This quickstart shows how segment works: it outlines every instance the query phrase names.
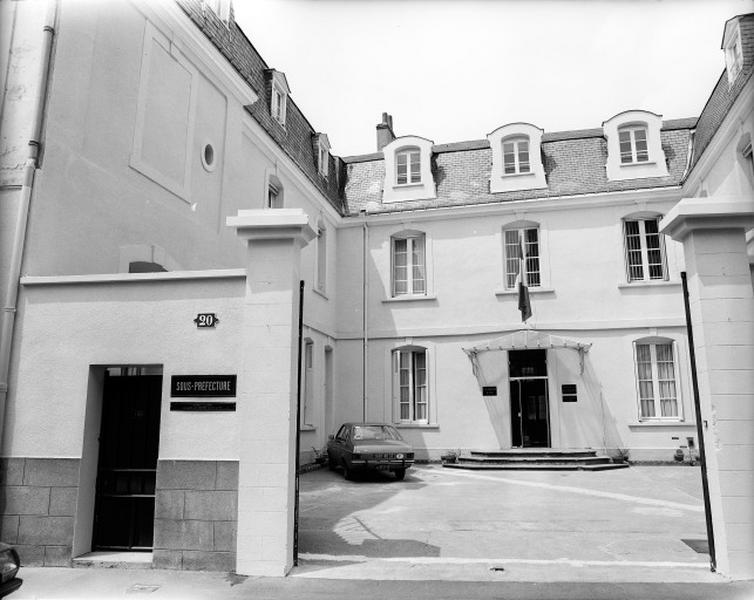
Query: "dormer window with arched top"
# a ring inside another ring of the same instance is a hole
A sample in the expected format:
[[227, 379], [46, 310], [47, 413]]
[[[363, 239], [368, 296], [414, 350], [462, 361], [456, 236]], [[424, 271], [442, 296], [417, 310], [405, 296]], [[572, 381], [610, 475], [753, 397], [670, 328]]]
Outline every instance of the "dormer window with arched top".
[[662, 116], [650, 112], [639, 110], [621, 112], [603, 123], [603, 130], [607, 143], [606, 177], [609, 181], [668, 176], [666, 160], [661, 141]]
[[527, 123], [512, 123], [499, 128], [487, 135], [492, 153], [492, 166], [490, 178], [490, 189], [492, 193], [532, 189], [541, 189], [547, 187], [540, 149], [543, 130]]
[[385, 174], [383, 193], [383, 202], [387, 203], [405, 201], [431, 199], [436, 198], [436, 188], [431, 171], [432, 141], [416, 136], [403, 136], [384, 146], [382, 150], [384, 156]]

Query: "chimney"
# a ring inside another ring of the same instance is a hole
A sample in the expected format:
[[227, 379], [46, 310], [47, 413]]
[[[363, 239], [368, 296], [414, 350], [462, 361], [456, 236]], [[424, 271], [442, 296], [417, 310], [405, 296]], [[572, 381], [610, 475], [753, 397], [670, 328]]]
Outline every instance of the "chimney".
[[393, 125], [392, 116], [387, 113], [382, 113], [382, 122], [376, 125], [377, 139], [377, 150], [380, 151], [387, 145], [397, 138], [396, 137], [393, 131]]

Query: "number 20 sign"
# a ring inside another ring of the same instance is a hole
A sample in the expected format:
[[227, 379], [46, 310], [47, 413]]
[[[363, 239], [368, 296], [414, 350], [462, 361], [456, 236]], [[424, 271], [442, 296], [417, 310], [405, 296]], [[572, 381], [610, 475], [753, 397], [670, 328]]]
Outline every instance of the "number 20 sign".
[[219, 321], [215, 313], [199, 313], [193, 321], [197, 326], [199, 328], [214, 328]]

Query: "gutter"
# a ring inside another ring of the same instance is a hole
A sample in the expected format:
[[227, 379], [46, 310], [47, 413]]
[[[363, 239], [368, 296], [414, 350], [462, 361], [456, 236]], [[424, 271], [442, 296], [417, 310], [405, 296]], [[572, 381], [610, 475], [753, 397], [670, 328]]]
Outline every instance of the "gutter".
[[368, 387], [367, 383], [368, 377], [368, 283], [368, 265], [369, 233], [367, 219], [367, 213], [365, 209], [362, 213], [363, 218], [362, 227], [363, 256], [362, 271], [362, 421], [367, 423], [368, 403]]
[[9, 387], [9, 377], [12, 346], [21, 270], [25, 246], [29, 212], [36, 170], [39, 166], [42, 130], [48, 86], [50, 78], [50, 68], [58, 6], [56, 0], [50, 0], [42, 32], [41, 62], [36, 93], [33, 103], [30, 138], [28, 144], [28, 152], [23, 171], [23, 179], [15, 222], [13, 226], [11, 254], [7, 278], [5, 282], [5, 293], [0, 311], [0, 444], [3, 436], [5, 410]]

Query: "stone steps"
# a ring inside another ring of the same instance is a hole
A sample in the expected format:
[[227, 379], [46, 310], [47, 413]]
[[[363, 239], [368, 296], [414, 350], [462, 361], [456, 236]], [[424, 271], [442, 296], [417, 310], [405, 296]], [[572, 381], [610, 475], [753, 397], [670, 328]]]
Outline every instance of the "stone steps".
[[459, 457], [455, 463], [444, 463], [443, 466], [449, 468], [475, 470], [580, 470], [597, 471], [624, 468], [628, 467], [628, 463], [614, 463], [610, 457], [597, 455], [596, 451], [588, 449], [564, 450], [544, 448], [527, 448], [523, 449], [497, 450], [471, 450], [469, 455]]

